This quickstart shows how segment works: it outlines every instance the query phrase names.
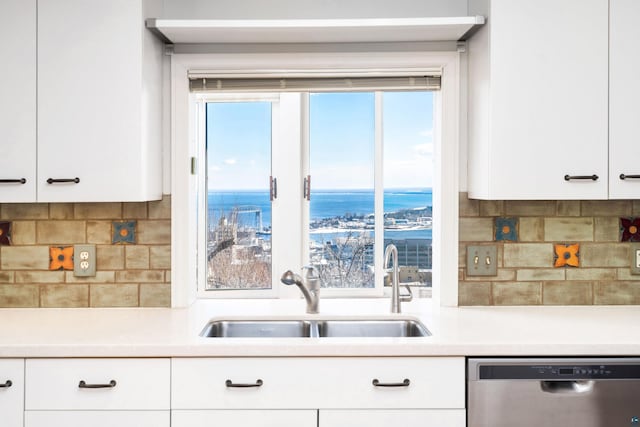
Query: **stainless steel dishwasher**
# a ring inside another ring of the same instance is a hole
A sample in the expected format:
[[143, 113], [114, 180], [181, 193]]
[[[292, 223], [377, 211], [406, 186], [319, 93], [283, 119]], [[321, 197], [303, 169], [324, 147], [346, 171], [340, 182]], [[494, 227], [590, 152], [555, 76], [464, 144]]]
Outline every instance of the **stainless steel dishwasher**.
[[640, 427], [640, 358], [470, 358], [467, 363], [468, 373], [468, 404], [467, 427], [579, 427]]

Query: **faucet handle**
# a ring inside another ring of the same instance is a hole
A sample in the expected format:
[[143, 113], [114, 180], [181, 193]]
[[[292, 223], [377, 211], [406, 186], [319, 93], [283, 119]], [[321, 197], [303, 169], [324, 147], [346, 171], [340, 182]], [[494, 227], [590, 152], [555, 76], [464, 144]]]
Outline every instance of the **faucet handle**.
[[303, 266], [303, 274], [304, 280], [308, 288], [312, 290], [318, 290], [320, 287], [320, 278], [317, 270], [314, 266], [310, 265]]
[[411, 289], [409, 285], [404, 285], [408, 292], [408, 295], [400, 295], [399, 297], [401, 302], [408, 302], [412, 301], [413, 297], [413, 294]]
[[302, 267], [303, 272], [305, 275], [307, 277], [311, 275], [315, 275], [316, 276], [318, 275], [316, 267], [312, 265], [306, 265]]

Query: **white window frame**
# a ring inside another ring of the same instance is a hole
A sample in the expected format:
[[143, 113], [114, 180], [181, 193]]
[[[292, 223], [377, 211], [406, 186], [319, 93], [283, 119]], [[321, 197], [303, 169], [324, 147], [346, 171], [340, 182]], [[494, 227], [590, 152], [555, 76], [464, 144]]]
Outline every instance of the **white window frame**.
[[[206, 104], [216, 102], [270, 102], [272, 119], [271, 130], [272, 142], [271, 149], [272, 153], [271, 160], [273, 165], [273, 154], [281, 154], [273, 152], [287, 148], [273, 142], [280, 138], [280, 94], [268, 93], [235, 93], [213, 94], [200, 93], [192, 96], [197, 105], [197, 121], [199, 130], [197, 148], [201, 166], [196, 172], [198, 183], [198, 189], [206, 194], [207, 186], [205, 168], [207, 155], [206, 148]], [[197, 279], [197, 298], [277, 298], [279, 289], [276, 285], [275, 275], [277, 271], [272, 264], [272, 288], [253, 290], [247, 289], [229, 289], [205, 291], [204, 286], [207, 280], [207, 273], [206, 268], [199, 268]], [[208, 209], [205, 196], [204, 198], [198, 197], [197, 230], [207, 230], [207, 221]], [[203, 258], [207, 252], [207, 246], [208, 234], [200, 231], [197, 235], [198, 243], [198, 267], [204, 266], [205, 262]], [[280, 207], [280, 199], [272, 202], [272, 219], [274, 210], [286, 209], [289, 207]]]
[[[434, 153], [435, 163], [433, 193], [434, 224], [433, 233], [433, 298], [436, 304], [443, 306], [457, 306], [458, 288], [458, 223], [460, 100], [460, 54], [456, 52], [316, 52], [302, 55], [297, 53], [195, 54], [173, 55], [171, 66], [171, 159], [172, 228], [172, 307], [186, 307], [198, 297], [196, 285], [198, 279], [197, 262], [198, 237], [197, 210], [203, 201], [198, 199], [198, 174], [192, 174], [192, 158], [200, 158], [198, 141], [202, 138], [202, 130], [197, 125], [198, 100], [189, 92], [188, 75], [190, 71], [204, 71], [219, 75], [225, 74], [258, 77], [297, 75], [329, 76], [348, 73], [399, 73], [418, 70], [426, 72], [441, 71], [442, 79], [434, 113]], [[273, 283], [274, 290], [280, 298], [299, 298], [299, 290]], [[291, 269], [302, 265], [302, 251], [296, 251], [287, 262]], [[300, 129], [289, 130], [300, 135]]]

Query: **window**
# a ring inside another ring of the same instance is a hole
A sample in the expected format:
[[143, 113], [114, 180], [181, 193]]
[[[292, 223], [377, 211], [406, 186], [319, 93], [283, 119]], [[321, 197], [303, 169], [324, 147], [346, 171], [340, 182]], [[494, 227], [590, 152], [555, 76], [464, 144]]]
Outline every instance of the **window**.
[[[465, 149], [459, 150], [460, 121], [465, 115], [460, 113], [460, 53], [453, 51], [429, 52], [422, 50], [401, 49], [393, 52], [334, 52], [290, 53], [176, 54], [171, 57], [171, 106], [170, 161], [164, 164], [171, 173], [165, 176], [165, 190], [170, 190], [172, 197], [172, 261], [171, 284], [172, 307], [186, 307], [199, 297], [208, 297], [213, 294], [217, 297], [260, 296], [300, 298], [299, 290], [280, 284], [278, 275], [286, 269], [299, 270], [309, 257], [309, 233], [302, 233], [303, 225], [310, 222], [310, 211], [292, 200], [283, 200], [284, 194], [295, 194], [298, 200], [303, 191], [302, 179], [309, 171], [308, 153], [303, 153], [299, 143], [301, 135], [311, 135], [300, 120], [282, 127], [284, 111], [301, 117], [308, 114], [309, 102], [291, 101], [292, 92], [279, 95], [261, 93], [259, 99], [247, 95], [243, 101], [270, 101], [272, 108], [272, 141], [285, 139], [284, 154], [277, 143], [272, 145], [271, 160], [272, 174], [278, 178], [279, 197], [271, 204], [273, 233], [271, 267], [271, 289], [205, 291], [206, 263], [199, 263], [198, 254], [206, 253], [206, 218], [204, 158], [205, 144], [198, 145], [206, 133], [206, 112], [204, 95], [190, 92], [189, 78], [197, 74], [259, 78], [285, 75], [325, 77], [339, 75], [406, 75], [417, 71], [441, 76], [441, 91], [433, 93], [433, 151], [432, 280], [434, 299], [438, 305], [457, 306], [458, 248], [458, 196], [460, 179], [465, 179], [465, 169], [458, 166], [466, 161]], [[380, 175], [375, 177], [376, 191], [390, 192], [395, 184]], [[381, 292], [381, 271], [375, 271], [375, 287], [362, 289], [362, 293]], [[302, 242], [302, 248], [277, 239], [280, 226], [287, 237]], [[374, 242], [374, 256], [381, 256], [385, 237]], [[375, 201], [376, 212], [384, 213], [384, 198], [377, 197]], [[278, 214], [284, 209], [296, 223], [288, 223]], [[323, 298], [341, 290], [324, 289]], [[377, 164], [382, 164], [382, 152], [376, 152]], [[242, 96], [231, 96], [227, 101], [238, 102]], [[287, 165], [287, 155], [299, 160]], [[312, 192], [320, 190], [312, 178]], [[429, 155], [426, 146], [421, 155]], [[383, 129], [378, 129], [375, 134], [381, 136]], [[347, 291], [357, 294], [358, 288]], [[290, 142], [295, 138], [297, 145]]]
[[[206, 133], [206, 224], [200, 224], [206, 235], [206, 255], [200, 262], [206, 266], [204, 293], [237, 291], [233, 296], [275, 296], [274, 285], [285, 270], [273, 269], [272, 259], [285, 260], [284, 248], [299, 248], [303, 264], [316, 266], [323, 288], [335, 290], [337, 294], [362, 294], [381, 295], [385, 278], [382, 253], [386, 245], [393, 244], [399, 249], [400, 281], [415, 286], [431, 287], [432, 250], [433, 114], [434, 100], [432, 92], [422, 91], [340, 92], [302, 92], [264, 95], [231, 93], [202, 96]], [[301, 183], [301, 189], [293, 185], [283, 189], [282, 168], [288, 168], [289, 178]], [[299, 109], [281, 110], [279, 106], [282, 95], [299, 104]], [[297, 138], [283, 138], [279, 129], [302, 129]], [[274, 226], [271, 219], [280, 218], [286, 228]], [[300, 233], [291, 233], [294, 224], [300, 224]]]
[[206, 104], [207, 202], [207, 219], [206, 290], [225, 289], [271, 289], [271, 208], [268, 179], [271, 175], [272, 113], [271, 102], [212, 102]]

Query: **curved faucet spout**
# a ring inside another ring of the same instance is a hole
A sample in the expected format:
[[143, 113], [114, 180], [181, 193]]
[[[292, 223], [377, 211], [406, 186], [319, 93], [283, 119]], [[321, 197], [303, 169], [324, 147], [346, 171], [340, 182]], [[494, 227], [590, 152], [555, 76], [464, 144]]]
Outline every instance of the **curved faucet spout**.
[[307, 303], [306, 312], [310, 314], [317, 314], [319, 303], [320, 280], [316, 272], [315, 268], [311, 266], [312, 267], [304, 267], [305, 271], [304, 278], [288, 269], [281, 277], [282, 284], [291, 285], [296, 285], [302, 293]]
[[409, 296], [400, 296], [399, 287], [399, 277], [398, 254], [397, 248], [394, 244], [390, 244], [385, 248], [384, 259], [384, 263], [383, 267], [387, 270], [390, 259], [392, 262], [392, 268], [389, 270], [392, 274], [391, 278], [392, 286], [391, 309], [391, 313], [401, 313], [401, 302], [406, 301], [411, 301], [413, 296], [410, 288], [407, 285], [406, 287], [409, 292]]

